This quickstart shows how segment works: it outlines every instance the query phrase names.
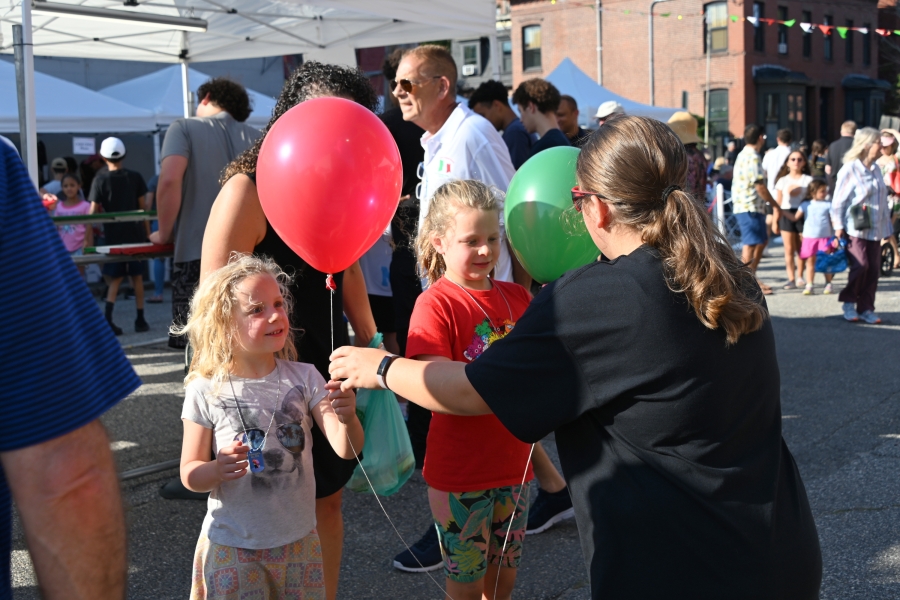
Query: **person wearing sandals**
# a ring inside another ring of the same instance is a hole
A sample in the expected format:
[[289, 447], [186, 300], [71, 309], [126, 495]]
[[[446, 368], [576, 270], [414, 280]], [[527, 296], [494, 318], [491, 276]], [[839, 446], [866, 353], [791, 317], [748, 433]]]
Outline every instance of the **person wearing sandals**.
[[796, 150], [789, 153], [785, 162], [776, 175], [774, 187], [777, 201], [782, 209], [782, 215], [778, 223], [784, 243], [784, 257], [788, 280], [783, 289], [789, 290], [804, 286], [803, 273], [807, 261], [801, 256], [795, 270], [794, 256], [801, 252], [801, 234], [803, 230], [803, 220], [796, 218], [797, 211], [807, 196], [807, 189], [812, 181], [805, 153]]
[[[766, 139], [758, 125], [750, 124], [745, 128], [744, 139], [746, 144], [735, 161], [732, 188], [733, 211], [741, 231], [742, 249], [741, 259], [755, 275], [767, 241], [765, 204], [771, 204], [775, 217], [780, 217], [781, 209], [767, 189], [766, 178], [762, 169], [759, 151], [764, 147]], [[764, 294], [771, 294], [772, 290], [768, 285], [758, 282]]]
[[[876, 161], [881, 152], [880, 131], [866, 126], [855, 133], [852, 145], [843, 158], [843, 166], [838, 173], [832, 204], [831, 218], [836, 237], [848, 239], [847, 249], [850, 265], [847, 285], [839, 296], [845, 319], [850, 322], [864, 321], [869, 324], [877, 324], [882, 321], [875, 312], [875, 295], [880, 273], [881, 255], [881, 241], [892, 234], [891, 215], [888, 203], [888, 189]], [[865, 213], [866, 219], [857, 218]]]

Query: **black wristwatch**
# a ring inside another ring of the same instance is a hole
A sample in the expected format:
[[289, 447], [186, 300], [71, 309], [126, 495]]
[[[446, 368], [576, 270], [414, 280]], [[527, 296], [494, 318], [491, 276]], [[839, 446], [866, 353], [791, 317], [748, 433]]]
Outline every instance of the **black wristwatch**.
[[379, 385], [384, 389], [389, 389], [386, 382], [386, 375], [389, 368], [395, 359], [400, 358], [399, 355], [394, 354], [390, 354], [385, 356], [379, 365], [376, 374]]

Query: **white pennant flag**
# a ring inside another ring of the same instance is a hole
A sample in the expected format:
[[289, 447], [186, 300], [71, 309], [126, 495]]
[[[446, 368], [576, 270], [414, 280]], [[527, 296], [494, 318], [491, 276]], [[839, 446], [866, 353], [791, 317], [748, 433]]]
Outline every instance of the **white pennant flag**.
[[809, 23], [800, 23], [800, 26], [805, 33], [810, 33], [814, 28], [813, 24]]
[[745, 19], [749, 22], [755, 27], [758, 27], [759, 21], [760, 20], [756, 17], [749, 16]]
[[868, 28], [864, 27], [861, 27], [856, 29], [863, 35], [867, 35], [869, 31]]

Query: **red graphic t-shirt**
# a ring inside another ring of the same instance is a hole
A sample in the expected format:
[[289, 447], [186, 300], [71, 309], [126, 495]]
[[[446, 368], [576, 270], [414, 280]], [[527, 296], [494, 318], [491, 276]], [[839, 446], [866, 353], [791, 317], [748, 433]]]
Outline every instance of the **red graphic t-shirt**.
[[[441, 278], [418, 298], [411, 319], [406, 354], [410, 359], [420, 355], [436, 355], [463, 362], [472, 362], [485, 352], [493, 342], [508, 334], [531, 301], [529, 292], [517, 284], [495, 281], [489, 291], [464, 290], [448, 279]], [[473, 416], [458, 416], [433, 413], [427, 440], [427, 447], [423, 474], [429, 486], [445, 492], [466, 492], [521, 484], [530, 446], [514, 437], [494, 415]], [[526, 481], [533, 479], [532, 467], [529, 463]]]

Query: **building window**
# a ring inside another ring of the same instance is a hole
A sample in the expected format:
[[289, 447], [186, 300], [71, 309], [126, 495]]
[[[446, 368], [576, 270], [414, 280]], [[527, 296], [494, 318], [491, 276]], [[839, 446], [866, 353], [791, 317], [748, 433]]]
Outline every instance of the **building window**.
[[688, 110], [689, 102], [689, 95], [688, 91], [682, 91], [681, 109]]
[[709, 133], [710, 139], [728, 134], [729, 127], [728, 90], [711, 90], [709, 93], [709, 119], [710, 129]]
[[[704, 22], [704, 51], [710, 49], [714, 52], [728, 51], [728, 11], [726, 2], [716, 2], [705, 5], [706, 20]], [[710, 48], [706, 48], [708, 44]]]
[[541, 69], [541, 28], [539, 25], [525, 26], [522, 31], [523, 35], [523, 66], [524, 70]]
[[479, 67], [480, 63], [479, 57], [480, 43], [478, 42], [467, 43], [461, 44], [462, 54], [462, 64], [461, 73], [463, 77], [475, 76], [479, 75], [480, 71]]
[[[754, 50], [761, 52], [765, 52], [765, 25], [757, 20], [755, 25], [754, 38]], [[764, 4], [761, 2], [753, 2], [753, 16], [757, 19], [764, 18]]]
[[787, 126], [792, 132], [795, 139], [799, 140], [805, 138], [804, 131], [805, 116], [804, 103], [804, 96], [801, 94], [788, 94], [787, 98], [788, 102]]
[[[787, 26], [783, 24], [778, 24], [778, 53], [783, 55], [788, 53], [788, 30]], [[779, 6], [777, 10], [779, 21], [788, 21], [788, 11], [787, 7]]]
[[863, 25], [867, 32], [862, 37], [862, 58], [864, 66], [871, 66], [871, 23], [867, 23]]
[[507, 74], [512, 73], [512, 40], [504, 40], [501, 45], [502, 55], [502, 73]]
[[[832, 30], [824, 36], [824, 60], [833, 60], [833, 47], [834, 31]], [[833, 17], [829, 15], [825, 15], [823, 18], [823, 24], [827, 26], [833, 25]]]
[[845, 40], [845, 58], [846, 62], [852, 64], [854, 60], [853, 45], [853, 32], [851, 28], [853, 27], [853, 20], [847, 20], [846, 25], [848, 29]]
[[[802, 52], [804, 58], [810, 58], [812, 53], [812, 31], [804, 32], [802, 37], [803, 43]], [[802, 11], [802, 22], [807, 23], [812, 23], [812, 18], [811, 11]]]

